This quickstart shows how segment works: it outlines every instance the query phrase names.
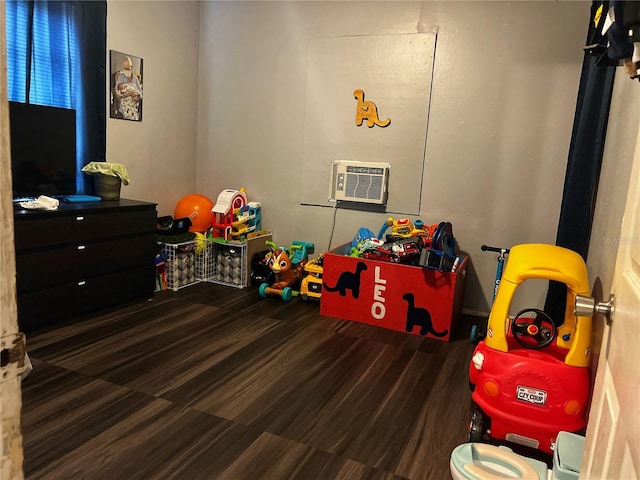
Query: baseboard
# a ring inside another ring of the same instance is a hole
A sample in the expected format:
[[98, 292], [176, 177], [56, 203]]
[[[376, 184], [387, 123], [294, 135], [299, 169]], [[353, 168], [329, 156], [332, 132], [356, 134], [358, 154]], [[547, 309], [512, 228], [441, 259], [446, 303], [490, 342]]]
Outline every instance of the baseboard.
[[475, 310], [462, 308], [461, 312], [462, 314], [480, 317], [488, 318], [489, 314], [488, 312], [483, 312]]

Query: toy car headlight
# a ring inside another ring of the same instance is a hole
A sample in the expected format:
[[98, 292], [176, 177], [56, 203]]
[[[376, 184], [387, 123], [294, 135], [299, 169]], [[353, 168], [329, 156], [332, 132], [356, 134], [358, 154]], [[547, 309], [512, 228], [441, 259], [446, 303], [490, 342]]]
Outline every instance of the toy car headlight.
[[481, 352], [477, 352], [472, 358], [472, 362], [474, 366], [477, 370], [481, 370], [484, 362], [484, 356]]
[[486, 395], [490, 397], [496, 397], [499, 393], [499, 389], [498, 383], [491, 379], [487, 379], [483, 384], [483, 389]]
[[572, 416], [579, 415], [582, 411], [582, 405], [576, 400], [568, 400], [564, 405], [564, 410], [565, 414]]

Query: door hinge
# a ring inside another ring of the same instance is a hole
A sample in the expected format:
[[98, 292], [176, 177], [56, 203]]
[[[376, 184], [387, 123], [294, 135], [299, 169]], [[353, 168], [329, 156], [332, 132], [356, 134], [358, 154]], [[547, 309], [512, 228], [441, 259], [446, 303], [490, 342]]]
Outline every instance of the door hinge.
[[5, 337], [0, 343], [1, 347], [0, 354], [0, 367], [3, 368], [12, 363], [17, 363], [18, 370], [24, 368], [26, 356], [26, 348], [25, 335], [22, 333], [17, 333], [11, 344]]

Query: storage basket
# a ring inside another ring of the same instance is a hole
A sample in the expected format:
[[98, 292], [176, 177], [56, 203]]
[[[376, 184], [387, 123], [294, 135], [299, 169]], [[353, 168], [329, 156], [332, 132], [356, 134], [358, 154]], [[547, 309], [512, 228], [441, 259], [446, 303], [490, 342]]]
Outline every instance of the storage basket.
[[203, 251], [198, 251], [195, 240], [173, 244], [164, 242], [161, 255], [165, 263], [165, 288], [175, 291], [180, 289], [203, 281], [207, 279], [207, 260], [212, 251], [212, 245], [208, 241]]
[[215, 251], [213, 270], [213, 275], [208, 281], [238, 288], [244, 288], [247, 284], [246, 274], [247, 270], [247, 242], [241, 242], [219, 243], [215, 242]]

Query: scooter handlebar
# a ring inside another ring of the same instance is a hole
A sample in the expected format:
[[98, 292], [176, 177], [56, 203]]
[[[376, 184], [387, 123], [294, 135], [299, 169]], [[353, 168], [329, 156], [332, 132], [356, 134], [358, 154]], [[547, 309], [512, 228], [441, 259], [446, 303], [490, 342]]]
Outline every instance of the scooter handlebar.
[[483, 251], [488, 251], [492, 252], [501, 253], [504, 251], [505, 253], [509, 253], [510, 249], [502, 248], [498, 247], [494, 247], [483, 244], [481, 247], [482, 252]]

